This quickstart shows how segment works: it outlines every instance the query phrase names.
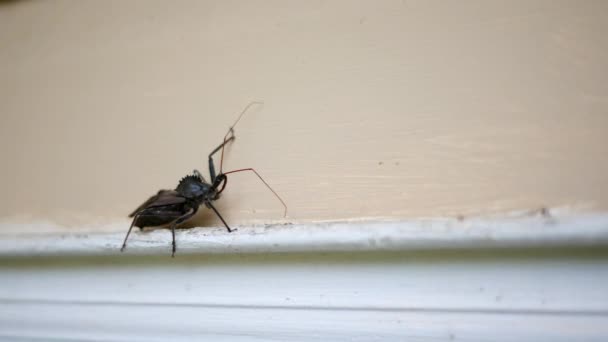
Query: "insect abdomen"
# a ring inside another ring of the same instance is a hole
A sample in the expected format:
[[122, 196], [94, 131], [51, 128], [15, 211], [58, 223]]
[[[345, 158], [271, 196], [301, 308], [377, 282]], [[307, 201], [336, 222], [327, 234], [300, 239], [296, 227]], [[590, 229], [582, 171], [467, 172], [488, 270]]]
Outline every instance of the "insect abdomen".
[[185, 214], [189, 210], [182, 204], [178, 204], [174, 205], [148, 208], [143, 210], [137, 214], [137, 218], [134, 224], [134, 226], [141, 228], [150, 227], [154, 227], [166, 225], [174, 221]]

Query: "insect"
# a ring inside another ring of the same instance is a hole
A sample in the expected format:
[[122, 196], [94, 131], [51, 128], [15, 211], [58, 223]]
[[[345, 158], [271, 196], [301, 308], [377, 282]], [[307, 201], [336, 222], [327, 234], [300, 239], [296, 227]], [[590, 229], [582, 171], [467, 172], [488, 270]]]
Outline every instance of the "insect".
[[[197, 212], [200, 206], [204, 205], [215, 213], [225, 226], [229, 233], [236, 231], [230, 227], [212, 203], [219, 199], [227, 184], [227, 175], [243, 172], [253, 172], [276, 197], [284, 207], [284, 218], [287, 213], [287, 206], [283, 200], [261, 176], [254, 168], [244, 168], [223, 172], [224, 149], [227, 144], [235, 140], [234, 128], [250, 107], [257, 104], [262, 106], [262, 102], [251, 102], [243, 110], [225, 135], [222, 143], [210, 152], [208, 159], [208, 163], [210, 182], [207, 182], [198, 170], [194, 170], [192, 175], [188, 175], [182, 178], [174, 190], [161, 190], [142, 204], [129, 215], [133, 220], [122, 245], [121, 252], [125, 250], [127, 241], [133, 227], [139, 227], [141, 231], [146, 227], [156, 227], [169, 226], [172, 234], [172, 257], [174, 257], [176, 250], [175, 229], [181, 224], [193, 217]], [[221, 150], [221, 155], [219, 173], [216, 174], [213, 156]]]

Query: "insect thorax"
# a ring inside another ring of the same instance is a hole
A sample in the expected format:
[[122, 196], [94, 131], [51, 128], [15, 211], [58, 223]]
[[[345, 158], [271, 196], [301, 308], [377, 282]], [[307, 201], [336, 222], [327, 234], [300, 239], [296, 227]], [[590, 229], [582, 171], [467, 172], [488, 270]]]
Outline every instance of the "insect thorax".
[[199, 177], [190, 175], [181, 179], [178, 185], [175, 190], [183, 196], [187, 198], [193, 199], [197, 199], [208, 196], [213, 189], [210, 184], [201, 181]]

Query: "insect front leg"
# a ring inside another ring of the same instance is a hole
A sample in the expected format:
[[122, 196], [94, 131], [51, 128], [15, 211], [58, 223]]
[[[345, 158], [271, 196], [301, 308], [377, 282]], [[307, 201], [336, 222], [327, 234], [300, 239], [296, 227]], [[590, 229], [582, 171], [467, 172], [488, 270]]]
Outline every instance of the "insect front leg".
[[209, 167], [209, 172], [212, 184], [214, 182], [216, 177], [216, 173], [213, 158], [212, 158], [214, 154], [215, 154], [222, 149], [228, 143], [234, 140], [235, 139], [234, 132], [232, 128], [230, 128], [231, 135], [229, 138], [225, 139], [223, 143], [218, 146], [210, 153], [208, 157]]
[[214, 154], [221, 150], [220, 173], [222, 173], [223, 169], [223, 165], [224, 147], [228, 142], [235, 139], [234, 132], [234, 128], [240, 120], [245, 113], [249, 110], [249, 108], [255, 105], [263, 105], [263, 102], [257, 101], [252, 101], [245, 107], [239, 115], [234, 123], [230, 127], [228, 131], [224, 137], [223, 143], [213, 150], [209, 155], [209, 170], [212, 184], [215, 180], [215, 174], [216, 176], [215, 167], [212, 158]]
[[238, 229], [231, 229], [229, 226], [220, 214], [216, 208], [212, 205], [210, 201], [206, 201], [208, 202], [205, 202], [206, 206], [207, 206], [212, 209], [215, 213], [220, 219], [223, 223], [227, 229], [229, 233], [236, 231]]

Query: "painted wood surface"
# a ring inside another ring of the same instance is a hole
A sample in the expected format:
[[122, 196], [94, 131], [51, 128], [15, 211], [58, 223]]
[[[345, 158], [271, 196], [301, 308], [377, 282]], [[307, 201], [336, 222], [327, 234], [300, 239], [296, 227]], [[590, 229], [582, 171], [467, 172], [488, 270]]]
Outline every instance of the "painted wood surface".
[[[215, 254], [228, 255], [236, 253], [278, 253], [313, 252], [451, 250], [518, 248], [550, 248], [567, 247], [590, 248], [608, 245], [608, 215], [571, 215], [566, 214], [550, 216], [523, 214], [515, 214], [507, 217], [456, 219], [435, 219], [400, 221], [333, 222], [314, 224], [277, 224], [237, 227], [237, 231], [229, 234], [224, 227], [186, 229], [176, 231], [178, 254]], [[39, 225], [0, 227], [4, 233], [0, 235], [0, 257], [35, 256], [95, 255], [100, 256], [118, 255], [127, 230], [128, 224], [116, 224], [104, 227], [92, 226], [66, 231], [64, 227]], [[137, 229], [131, 234], [125, 254], [148, 255], [170, 255], [171, 233], [167, 228], [141, 232]]]
[[[252, 1], [230, 2], [200, 1], [125, 1], [83, 2], [5, 1], [0, 4], [0, 189], [0, 219], [12, 223], [48, 219], [75, 228], [91, 222], [103, 224], [126, 215], [158, 189], [174, 187], [179, 178], [197, 168], [205, 170], [207, 152], [217, 145], [240, 110], [251, 100], [263, 100], [265, 105], [250, 112], [237, 127], [237, 140], [227, 153], [226, 168], [256, 167], [289, 203], [289, 222], [369, 217], [394, 219], [482, 214], [559, 205], [608, 210], [608, 89], [605, 82], [608, 56], [608, 1], [458, 1]], [[281, 207], [254, 177], [235, 175], [218, 205], [229, 221], [238, 224], [281, 219]], [[193, 225], [218, 225], [213, 216], [204, 210]]]
[[604, 215], [528, 215], [494, 218], [427, 220], [396, 222], [360, 222], [289, 225], [243, 226], [232, 235], [219, 228], [185, 230], [178, 233], [178, 256], [170, 258], [170, 235], [166, 230], [134, 234], [126, 254], [118, 253], [124, 231], [101, 233], [80, 228], [71, 233], [59, 232], [0, 233], [0, 340], [164, 341], [209, 340], [238, 341], [272, 340], [289, 341], [456, 341], [602, 341], [608, 339], [608, 218]]
[[608, 257], [604, 250], [572, 251], [557, 249], [548, 255], [535, 251], [461, 254], [380, 253], [304, 254], [286, 256], [278, 254], [217, 256], [193, 256], [182, 259], [148, 262], [143, 258], [86, 259], [76, 263], [71, 259], [22, 262], [0, 266], [0, 338], [5, 340], [161, 341], [190, 340], [253, 341], [261, 340], [304, 341], [603, 341], [608, 338]]

